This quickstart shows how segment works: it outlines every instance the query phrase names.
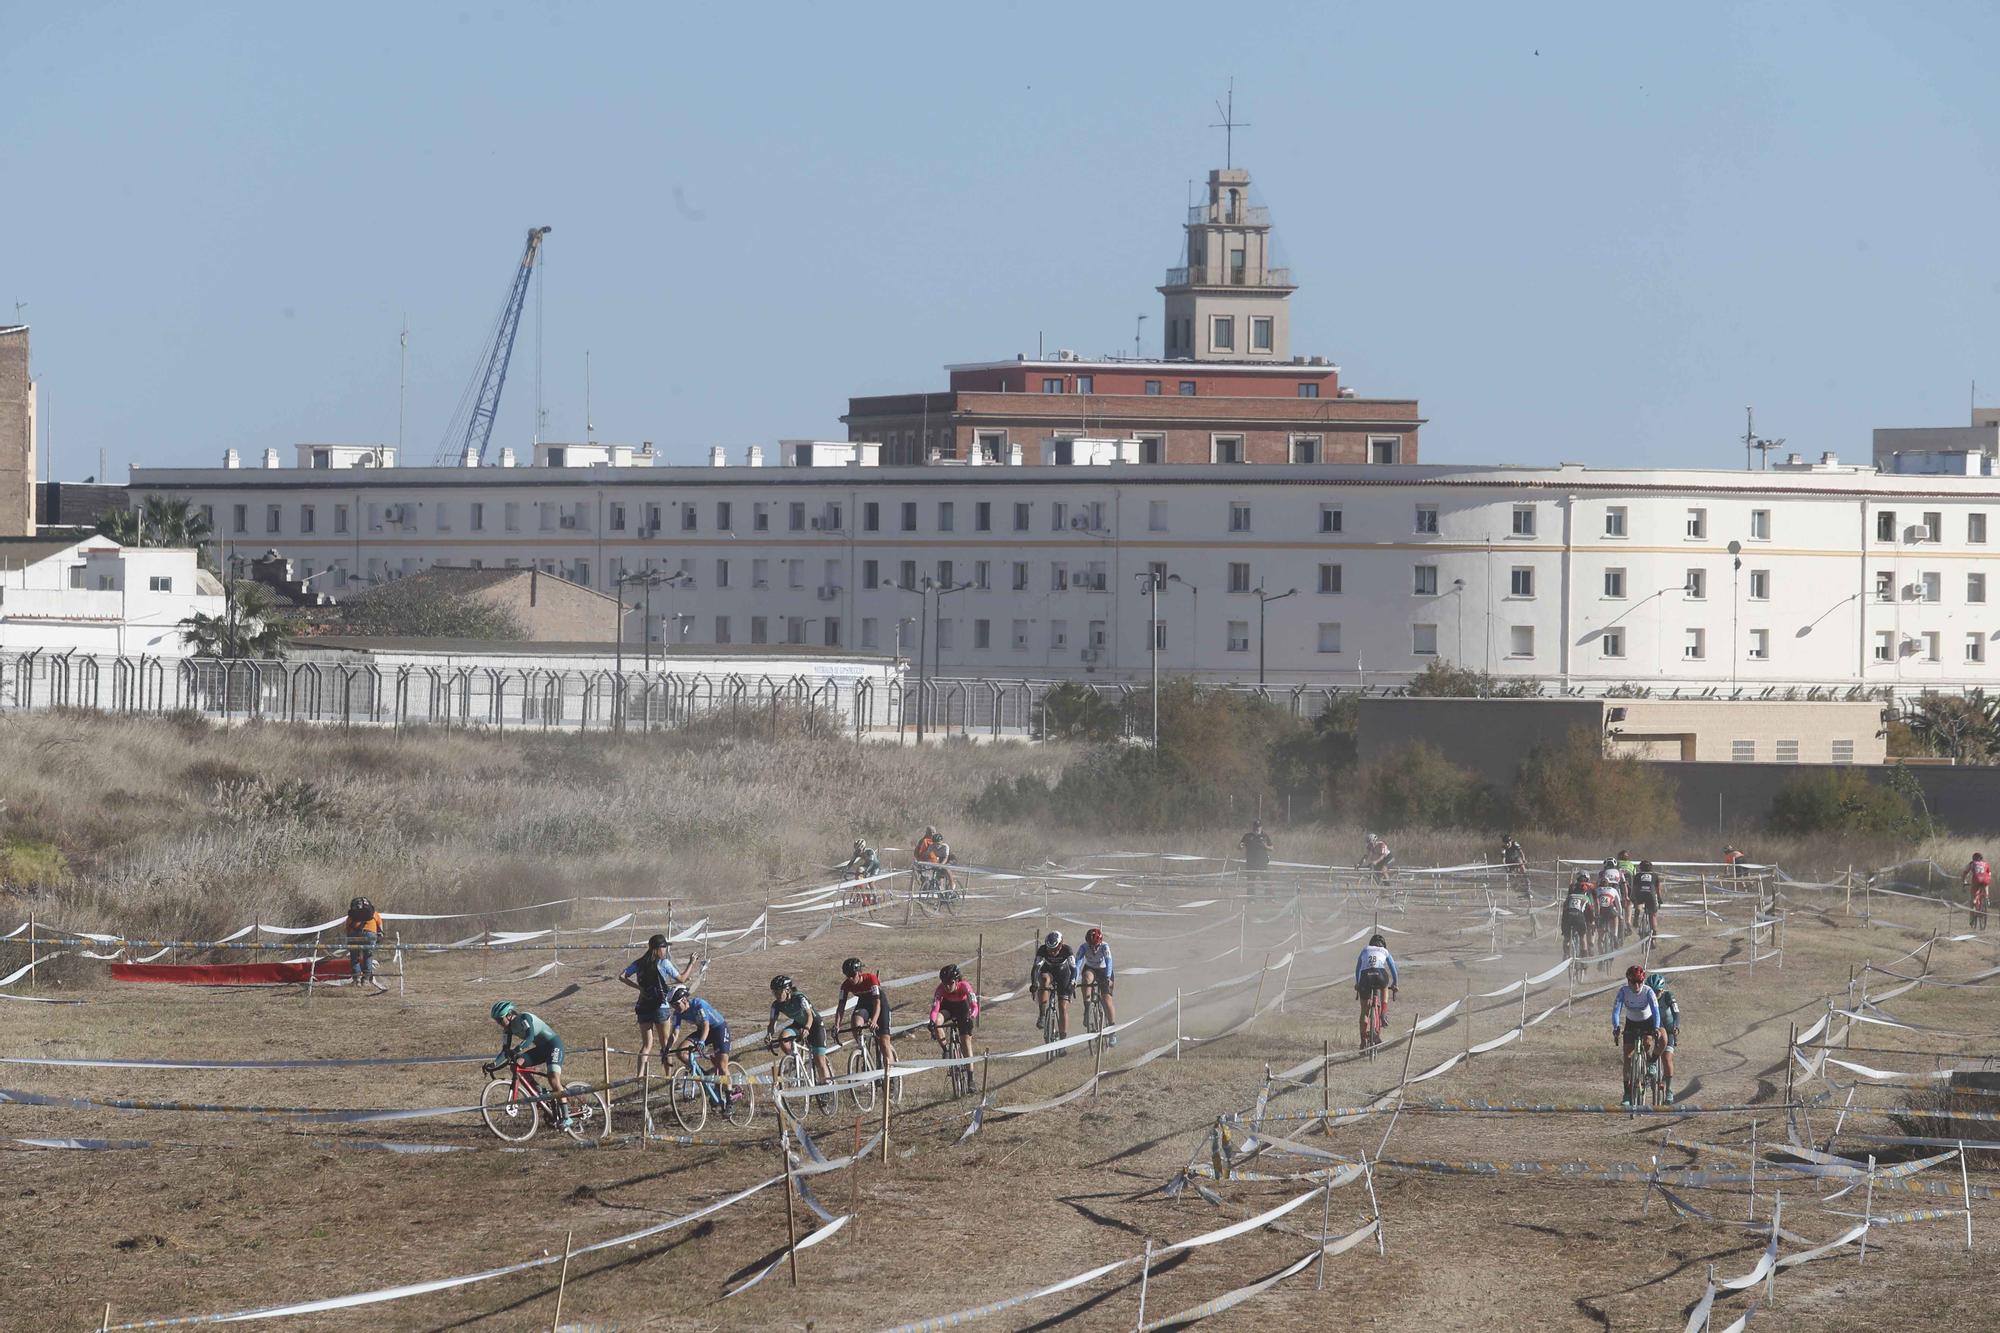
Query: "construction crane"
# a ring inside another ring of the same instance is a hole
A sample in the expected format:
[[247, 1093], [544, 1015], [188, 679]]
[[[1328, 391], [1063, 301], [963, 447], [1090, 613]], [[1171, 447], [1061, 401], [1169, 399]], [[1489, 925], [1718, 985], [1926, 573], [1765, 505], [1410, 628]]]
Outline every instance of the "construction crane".
[[470, 453], [480, 465], [484, 464], [532, 272], [544, 237], [553, 229], [545, 226], [528, 230], [525, 248], [494, 330], [487, 353], [472, 382], [468, 385], [442, 441], [436, 463], [440, 466], [459, 466]]

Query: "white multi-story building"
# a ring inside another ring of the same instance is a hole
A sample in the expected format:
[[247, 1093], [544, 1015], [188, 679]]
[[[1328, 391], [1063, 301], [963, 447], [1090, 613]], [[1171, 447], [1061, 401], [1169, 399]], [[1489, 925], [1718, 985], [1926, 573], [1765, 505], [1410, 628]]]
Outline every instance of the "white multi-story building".
[[1440, 661], [1592, 690], [1618, 685], [1956, 687], [1997, 681], [2000, 562], [2000, 479], [1977, 475], [1895, 475], [1826, 458], [1759, 471], [1421, 465], [1151, 465], [1132, 462], [1130, 442], [1069, 441], [1002, 466], [878, 467], [869, 444], [786, 442], [775, 465], [661, 468], [605, 445], [542, 445], [528, 467], [401, 468], [384, 451], [301, 446], [299, 467], [134, 470], [132, 495], [186, 498], [208, 514], [228, 555], [239, 560], [275, 547], [334, 594], [438, 564], [537, 567], [603, 590], [643, 570], [684, 576], [653, 594], [652, 638], [681, 645], [799, 643], [914, 657], [921, 643], [934, 675], [1143, 680], [1154, 667], [1152, 579], [1158, 575], [1158, 669], [1212, 679], [1385, 685]]
[[123, 547], [109, 538], [97, 536], [86, 538], [0, 538], [0, 652], [76, 652], [85, 656], [182, 657], [189, 653], [181, 634], [181, 622], [196, 613], [219, 616], [226, 608], [219, 580], [198, 567], [196, 553], [186, 549]]

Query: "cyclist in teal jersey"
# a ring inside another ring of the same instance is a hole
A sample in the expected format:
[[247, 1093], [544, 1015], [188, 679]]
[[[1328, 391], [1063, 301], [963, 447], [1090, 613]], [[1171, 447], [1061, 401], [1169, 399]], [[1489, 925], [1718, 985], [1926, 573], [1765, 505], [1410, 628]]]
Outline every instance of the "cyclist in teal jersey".
[[563, 1073], [564, 1044], [556, 1032], [539, 1017], [528, 1011], [520, 1010], [510, 1001], [502, 1000], [491, 1006], [490, 1016], [503, 1032], [503, 1045], [491, 1068], [513, 1061], [524, 1067], [543, 1067], [560, 1111], [560, 1123], [566, 1122], [569, 1114], [567, 1102], [560, 1100], [565, 1094], [566, 1084]]

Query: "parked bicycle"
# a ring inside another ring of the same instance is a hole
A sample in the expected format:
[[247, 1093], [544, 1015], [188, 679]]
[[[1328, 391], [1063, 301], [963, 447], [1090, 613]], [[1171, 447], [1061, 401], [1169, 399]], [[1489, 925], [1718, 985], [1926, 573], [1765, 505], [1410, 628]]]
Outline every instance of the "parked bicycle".
[[489, 1079], [480, 1096], [481, 1115], [489, 1130], [504, 1141], [520, 1143], [532, 1138], [543, 1120], [578, 1141], [605, 1138], [609, 1128], [608, 1104], [603, 1094], [582, 1083], [569, 1083], [559, 1106], [546, 1075], [539, 1066], [524, 1066], [513, 1060], [483, 1067]]

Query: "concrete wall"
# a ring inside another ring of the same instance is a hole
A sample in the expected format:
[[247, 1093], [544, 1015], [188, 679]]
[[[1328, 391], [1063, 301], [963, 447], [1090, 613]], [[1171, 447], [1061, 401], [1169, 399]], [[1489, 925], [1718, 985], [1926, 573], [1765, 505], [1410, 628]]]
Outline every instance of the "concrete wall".
[[[1676, 788], [1682, 819], [1690, 830], [1714, 829], [1721, 834], [1740, 834], [1754, 860], [1754, 840], [1763, 830], [1774, 796], [1785, 784], [1804, 774], [1830, 772], [1832, 765], [1756, 763], [1697, 763], [1671, 766], [1667, 770]], [[1918, 767], [1909, 770], [1917, 779], [1933, 817], [1948, 831], [1963, 835], [2000, 833], [2000, 767]], [[1891, 767], [1879, 766], [1860, 769], [1873, 783], [1888, 783]]]
[[25, 325], [0, 328], [0, 536], [32, 536], [35, 532], [35, 414], [34, 391], [29, 378], [29, 329]]

